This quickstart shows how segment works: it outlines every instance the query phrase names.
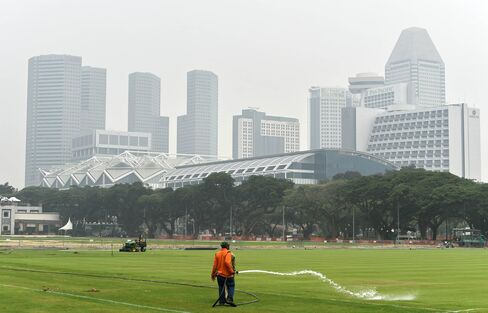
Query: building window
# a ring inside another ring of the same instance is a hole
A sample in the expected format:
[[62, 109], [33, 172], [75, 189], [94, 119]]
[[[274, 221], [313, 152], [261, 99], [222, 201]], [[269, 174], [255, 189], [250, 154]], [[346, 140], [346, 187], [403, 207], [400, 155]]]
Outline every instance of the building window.
[[9, 218], [10, 216], [10, 211], [4, 210], [2, 215], [3, 215], [4, 218]]
[[144, 147], [148, 147], [148, 138], [146, 137], [139, 137], [139, 146]]
[[132, 136], [129, 138], [129, 142], [130, 146], [138, 146], [138, 137]]
[[128, 136], [120, 136], [120, 145], [124, 145], [124, 146], [128, 145]]
[[100, 135], [99, 138], [99, 143], [102, 144], [108, 144], [108, 135]]
[[2, 229], [4, 230], [2, 231], [9, 231], [9, 225], [3, 225]]
[[119, 143], [119, 136], [114, 135], [110, 135], [109, 139], [109, 143], [112, 145], [118, 145]]

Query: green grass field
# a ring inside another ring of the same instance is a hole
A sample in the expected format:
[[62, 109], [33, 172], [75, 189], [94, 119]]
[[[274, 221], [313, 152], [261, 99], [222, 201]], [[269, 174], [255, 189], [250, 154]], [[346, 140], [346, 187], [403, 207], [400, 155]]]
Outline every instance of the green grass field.
[[[416, 299], [409, 301], [389, 301], [360, 299], [338, 292], [328, 284], [312, 276], [286, 277], [244, 272], [236, 277], [236, 288], [256, 294], [259, 302], [233, 308], [227, 307], [210, 308], [218, 296], [215, 286], [209, 279], [214, 251], [152, 250], [142, 253], [123, 253], [107, 251], [11, 250], [0, 250], [0, 312], [219, 312], [230, 310], [237, 312], [446, 312], [451, 311], [488, 312], [488, 249], [452, 249], [411, 250], [403, 249], [323, 249], [319, 250], [277, 249], [235, 250], [239, 270], [258, 269], [281, 272], [286, 272], [309, 269], [323, 273], [342, 286], [354, 292], [374, 288], [382, 294], [390, 296], [414, 295]], [[253, 299], [250, 295], [237, 291], [235, 297], [236, 303], [249, 301]]]

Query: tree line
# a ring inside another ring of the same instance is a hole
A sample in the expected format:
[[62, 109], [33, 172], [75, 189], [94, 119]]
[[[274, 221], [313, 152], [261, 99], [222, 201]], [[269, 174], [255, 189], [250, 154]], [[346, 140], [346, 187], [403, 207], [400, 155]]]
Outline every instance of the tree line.
[[405, 168], [380, 175], [362, 176], [354, 172], [337, 175], [332, 179], [316, 185], [294, 185], [291, 181], [265, 176], [253, 176], [237, 186], [232, 177], [225, 173], [214, 173], [205, 178], [201, 184], [187, 186], [174, 190], [169, 188], [153, 190], [140, 183], [116, 185], [110, 188], [88, 187], [75, 187], [65, 190], [60, 190], [40, 187], [28, 187], [18, 191], [7, 184], [0, 185], [0, 191], [4, 190], [3, 195], [14, 195], [25, 202], [35, 205], [42, 203], [44, 210], [59, 212], [64, 221], [70, 218], [75, 226], [73, 235], [85, 235], [83, 227], [86, 223], [112, 224], [116, 222], [127, 235], [132, 236], [145, 232], [149, 237], [184, 235], [196, 237], [204, 232], [214, 236], [234, 235], [244, 237], [261, 236], [280, 237], [284, 228], [288, 231], [295, 229], [305, 240], [315, 235], [327, 238], [339, 238], [352, 239], [353, 235], [360, 239], [395, 239], [398, 233], [418, 232], [422, 239], [437, 239], [440, 229], [459, 226], [479, 229], [486, 235], [488, 231], [488, 184], [474, 182], [445, 172], [433, 172], [412, 168]]

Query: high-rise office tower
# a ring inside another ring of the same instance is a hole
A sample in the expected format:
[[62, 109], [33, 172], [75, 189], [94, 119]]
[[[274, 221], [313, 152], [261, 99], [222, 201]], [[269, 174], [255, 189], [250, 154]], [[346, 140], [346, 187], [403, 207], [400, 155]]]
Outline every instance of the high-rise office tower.
[[129, 89], [128, 132], [144, 132], [151, 133], [152, 137], [152, 150], [158, 152], [169, 152], [169, 118], [160, 116], [160, 78], [153, 74], [137, 72], [129, 74]]
[[329, 148], [341, 148], [342, 143], [341, 126], [341, 109], [347, 106], [348, 96], [350, 95], [349, 91], [344, 88], [333, 88], [311, 87], [309, 90], [309, 113], [310, 149]]
[[177, 153], [218, 156], [218, 76], [209, 71], [199, 70], [194, 70], [187, 73], [187, 115], [178, 116], [177, 125]]
[[233, 159], [261, 156], [299, 151], [300, 147], [299, 137], [299, 123], [298, 119], [285, 117], [269, 116], [262, 112], [252, 109], [242, 110], [242, 114], [233, 117]]
[[40, 177], [39, 169], [62, 165], [70, 161], [72, 139], [80, 133], [80, 116], [81, 98], [80, 94], [81, 84], [81, 57], [65, 55], [42, 55], [29, 58], [28, 73], [27, 120], [26, 129], [26, 149], [25, 186], [36, 185], [40, 183]]
[[413, 27], [403, 30], [385, 66], [385, 83], [388, 85], [399, 83], [411, 83], [414, 93], [414, 104], [429, 106], [436, 106], [445, 104], [445, 70], [444, 63], [429, 35], [425, 29]]
[[81, 67], [81, 116], [80, 127], [82, 132], [86, 131], [91, 133], [94, 130], [101, 130], [105, 129], [106, 113], [106, 69], [86, 66]]

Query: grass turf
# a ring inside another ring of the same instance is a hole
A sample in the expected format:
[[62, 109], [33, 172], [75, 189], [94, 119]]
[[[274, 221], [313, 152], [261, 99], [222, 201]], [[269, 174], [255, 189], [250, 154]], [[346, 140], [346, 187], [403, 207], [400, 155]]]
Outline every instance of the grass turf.
[[[227, 310], [242, 312], [431, 312], [475, 309], [470, 312], [488, 312], [488, 299], [485, 294], [488, 289], [488, 250], [482, 249], [389, 250], [349, 249], [307, 250], [288, 249], [264, 250], [240, 250], [235, 252], [239, 270], [260, 269], [282, 272], [310, 269], [321, 272], [344, 287], [354, 291], [374, 288], [381, 293], [390, 295], [413, 294], [417, 297], [411, 301], [383, 301], [359, 299], [339, 293], [329, 285], [312, 276], [286, 277], [252, 273], [241, 273], [236, 279], [236, 288], [257, 294], [259, 302], [234, 308], [221, 307], [211, 308], [218, 295], [214, 285], [209, 278], [214, 251], [192, 251], [170, 250], [148, 251], [144, 253], [116, 253], [112, 257], [110, 251], [6, 250], [0, 251], [0, 307], [3, 312], [158, 312], [213, 312]], [[237, 303], [253, 300], [251, 296], [237, 291], [235, 299]], [[194, 284], [198, 287], [172, 283]]]

